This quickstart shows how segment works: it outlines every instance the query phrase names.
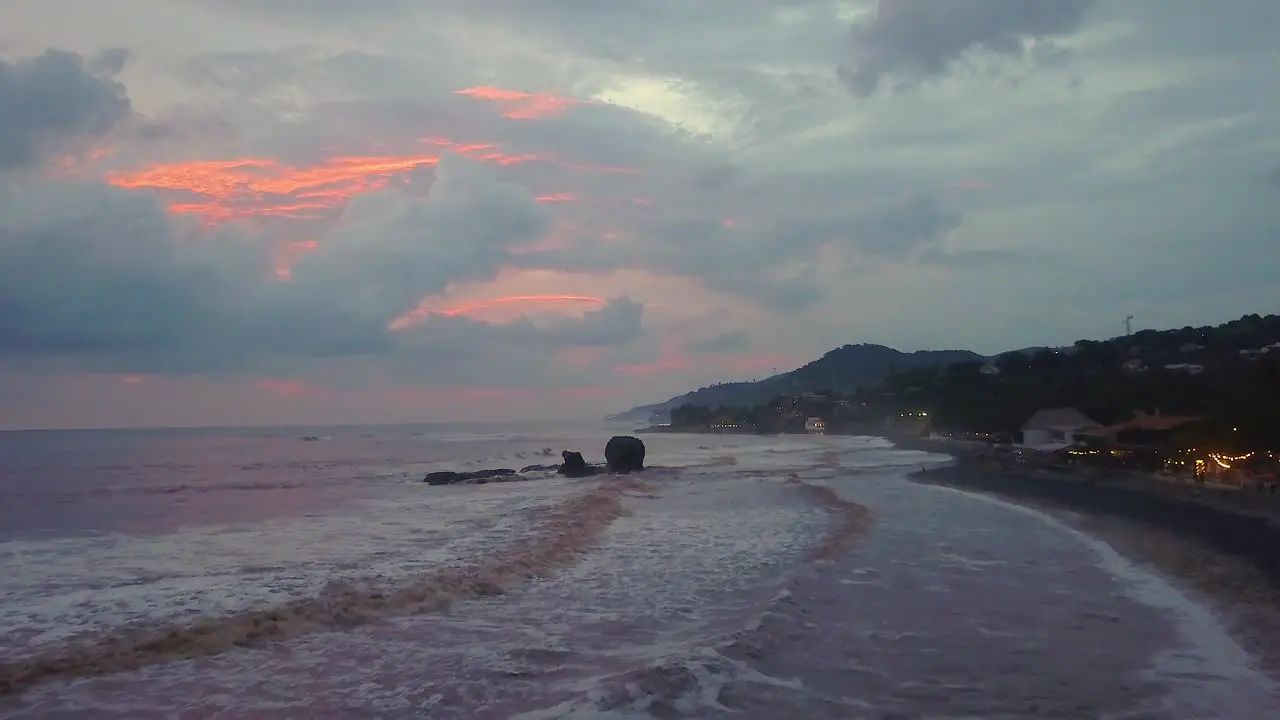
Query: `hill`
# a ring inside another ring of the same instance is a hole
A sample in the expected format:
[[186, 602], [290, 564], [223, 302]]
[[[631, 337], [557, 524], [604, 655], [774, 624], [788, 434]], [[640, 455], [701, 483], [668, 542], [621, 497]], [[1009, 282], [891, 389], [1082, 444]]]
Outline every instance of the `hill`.
[[647, 421], [655, 414], [666, 416], [674, 408], [684, 405], [707, 407], [758, 405], [778, 395], [824, 391], [851, 392], [862, 387], [879, 384], [892, 374], [949, 366], [956, 363], [982, 361], [984, 357], [966, 350], [942, 350], [905, 353], [882, 345], [861, 344], [844, 346], [830, 351], [822, 357], [795, 370], [758, 381], [725, 383], [704, 387], [657, 404], [638, 406], [608, 419], [633, 422]]
[[1082, 340], [1068, 348], [1004, 353], [991, 362], [999, 372], [985, 375], [975, 363], [958, 363], [946, 368], [895, 374], [862, 398], [871, 417], [887, 417], [912, 410], [927, 411], [934, 429], [962, 433], [1014, 434], [1038, 409], [1068, 407], [1077, 409], [1103, 426], [1131, 419], [1136, 412], [1201, 418], [1218, 446], [1255, 450], [1280, 448], [1280, 316], [1253, 314], [1215, 326], [1143, 331], [1102, 341]]

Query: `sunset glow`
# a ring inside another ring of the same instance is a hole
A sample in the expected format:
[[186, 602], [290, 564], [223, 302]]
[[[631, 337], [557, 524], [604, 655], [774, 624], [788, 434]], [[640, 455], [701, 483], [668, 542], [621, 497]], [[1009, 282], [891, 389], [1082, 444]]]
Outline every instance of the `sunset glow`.
[[572, 107], [583, 103], [577, 100], [545, 93], [529, 93], [488, 86], [479, 86], [456, 91], [456, 94], [494, 102], [503, 109], [503, 116], [509, 119], [517, 119], [526, 120], [559, 115]]
[[[140, 170], [110, 172], [105, 180], [118, 187], [158, 191], [174, 198], [167, 206], [172, 213], [200, 215], [208, 225], [215, 225], [236, 220], [267, 217], [301, 219], [323, 218], [342, 208], [355, 195], [385, 188], [394, 180], [407, 177], [412, 172], [439, 166], [441, 154], [419, 154], [399, 156], [340, 156], [309, 166], [292, 166], [271, 159], [249, 158], [219, 161], [197, 161], [163, 164]], [[440, 138], [428, 138], [423, 143], [481, 162], [507, 166], [543, 159], [536, 155], [503, 153], [497, 144], [463, 144]]]

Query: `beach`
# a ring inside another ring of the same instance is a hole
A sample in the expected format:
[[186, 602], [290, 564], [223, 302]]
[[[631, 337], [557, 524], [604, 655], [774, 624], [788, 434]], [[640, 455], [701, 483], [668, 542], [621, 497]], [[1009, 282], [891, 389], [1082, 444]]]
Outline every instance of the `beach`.
[[1107, 543], [1126, 555], [1185, 585], [1224, 617], [1236, 635], [1255, 652], [1263, 665], [1272, 670], [1280, 669], [1280, 621], [1275, 611], [1280, 605], [1280, 511], [1273, 497], [1245, 490], [1206, 489], [1122, 473], [1083, 473], [1066, 470], [1031, 469], [962, 453], [950, 464], [909, 474], [911, 481], [987, 494], [1041, 510]]

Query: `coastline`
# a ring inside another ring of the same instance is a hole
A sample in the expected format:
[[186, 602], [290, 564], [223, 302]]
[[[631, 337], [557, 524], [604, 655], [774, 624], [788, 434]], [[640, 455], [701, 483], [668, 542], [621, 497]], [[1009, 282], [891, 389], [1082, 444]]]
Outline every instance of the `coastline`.
[[1166, 576], [1212, 608], [1227, 629], [1259, 662], [1261, 669], [1274, 676], [1280, 673], [1280, 549], [1280, 503], [1242, 491], [1200, 490], [1192, 486], [1112, 475], [1087, 476], [1069, 471], [1049, 471], [1000, 465], [973, 455], [933, 449], [929, 450], [953, 456], [952, 463], [908, 474], [909, 481], [988, 495], [1049, 514], [1073, 528], [1105, 542], [1121, 554]]
[[959, 456], [952, 464], [909, 474], [911, 481], [990, 493], [1013, 500], [1050, 505], [1059, 509], [1104, 516], [1137, 523], [1204, 544], [1217, 551], [1248, 561], [1261, 571], [1276, 588], [1280, 588], [1280, 508], [1273, 499], [1243, 491], [1210, 490], [1152, 480], [1126, 478], [1120, 474], [1095, 476], [1072, 472], [1006, 466], [972, 457]]

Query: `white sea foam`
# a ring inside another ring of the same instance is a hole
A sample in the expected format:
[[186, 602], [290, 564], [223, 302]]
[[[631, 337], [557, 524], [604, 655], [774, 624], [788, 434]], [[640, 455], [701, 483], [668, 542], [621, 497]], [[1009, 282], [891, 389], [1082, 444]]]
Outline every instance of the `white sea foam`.
[[0, 649], [7, 656], [80, 634], [140, 623], [222, 615], [310, 596], [335, 583], [370, 577], [390, 583], [475, 559], [528, 531], [533, 512], [554, 506], [582, 488], [569, 480], [546, 480], [537, 485], [483, 486], [424, 492], [368, 503], [356, 513], [302, 518], [271, 524], [199, 528], [156, 538], [115, 534], [101, 537], [14, 541], [0, 544], [0, 565], [6, 569], [6, 581], [0, 589], [0, 635], [8, 644]]

